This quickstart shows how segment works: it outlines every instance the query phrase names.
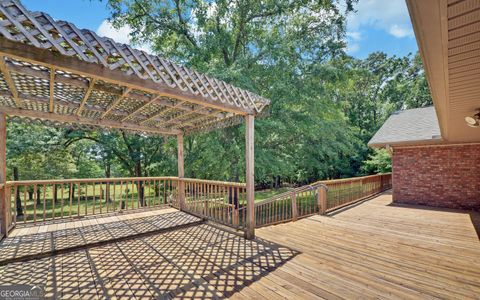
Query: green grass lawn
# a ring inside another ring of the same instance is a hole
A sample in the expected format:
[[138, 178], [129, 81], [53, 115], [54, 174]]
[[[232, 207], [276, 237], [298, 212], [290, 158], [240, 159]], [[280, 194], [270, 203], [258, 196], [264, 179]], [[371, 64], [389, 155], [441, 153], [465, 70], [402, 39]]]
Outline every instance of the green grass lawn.
[[265, 190], [255, 191], [255, 200], [256, 202], [261, 201], [279, 194], [284, 193], [290, 190], [290, 188], [280, 188], [278, 189], [269, 189]]

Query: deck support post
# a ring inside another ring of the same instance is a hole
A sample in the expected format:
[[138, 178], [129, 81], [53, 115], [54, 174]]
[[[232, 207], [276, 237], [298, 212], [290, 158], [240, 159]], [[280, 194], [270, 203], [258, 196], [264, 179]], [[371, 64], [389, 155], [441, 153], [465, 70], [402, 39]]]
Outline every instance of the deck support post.
[[321, 215], [325, 215], [326, 214], [327, 206], [327, 197], [326, 188], [321, 186], [319, 188], [318, 186], [318, 191], [317, 195], [318, 199], [319, 212]]
[[255, 185], [254, 178], [254, 115], [245, 115], [246, 129], [246, 150], [245, 154], [246, 162], [246, 199], [247, 203], [246, 216], [246, 228], [245, 237], [248, 239], [253, 239], [255, 236], [255, 208], [254, 189]]
[[183, 179], [184, 179], [184, 149], [183, 134], [178, 134], [177, 137], [177, 150], [178, 172], [178, 179], [179, 177], [178, 186], [178, 190], [179, 188], [178, 194], [179, 200], [178, 198], [180, 210], [183, 210], [185, 206], [185, 183]]
[[8, 221], [9, 205], [7, 204], [6, 189], [6, 153], [6, 140], [7, 136], [6, 131], [6, 114], [0, 112], [0, 184], [3, 184], [4, 189], [0, 189], [0, 215], [1, 219], [0, 230], [0, 240], [3, 236], [7, 237], [8, 233], [8, 228], [9, 226]]
[[295, 192], [293, 192], [291, 196], [291, 207], [292, 221], [296, 221], [298, 218], [297, 201], [297, 196]]

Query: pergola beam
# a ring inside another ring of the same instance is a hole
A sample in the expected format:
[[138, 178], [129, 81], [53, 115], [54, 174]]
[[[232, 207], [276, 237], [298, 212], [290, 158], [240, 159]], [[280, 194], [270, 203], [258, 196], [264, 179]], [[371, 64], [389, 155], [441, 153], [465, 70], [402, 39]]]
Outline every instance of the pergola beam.
[[101, 119], [103, 119], [119, 104], [124, 98], [128, 96], [132, 89], [130, 88], [126, 88], [120, 97], [119, 97], [112, 102], [103, 114], [102, 113]]
[[20, 108], [22, 107], [22, 102], [19, 98], [18, 96], [18, 92], [15, 86], [15, 85], [5, 61], [5, 56], [1, 55], [0, 56], [0, 70], [3, 74], [6, 82], [10, 90], [17, 107]]
[[20, 60], [26, 61], [30, 63], [37, 64], [50, 68], [54, 67], [58, 70], [61, 70], [100, 80], [121, 86], [125, 86], [129, 88], [141, 90], [154, 94], [163, 94], [171, 98], [190, 102], [195, 104], [217, 109], [243, 115], [250, 114], [255, 114], [254, 109], [242, 107], [213, 100], [208, 97], [204, 97], [192, 94], [190, 91], [184, 91], [178, 88], [174, 88], [161, 83], [150, 80], [143, 79], [137, 76], [129, 75], [119, 70], [111, 70], [100, 65], [83, 61], [76, 58], [55, 54], [54, 52], [23, 43], [15, 42], [0, 36], [0, 55], [8, 56]]
[[[29, 101], [41, 103], [49, 105], [50, 101], [50, 98], [43, 97], [32, 95], [26, 95], [21, 93], [20, 92], [18, 96], [22, 103]], [[61, 99], [55, 99], [55, 104], [60, 105], [70, 108], [75, 109], [73, 110], [78, 111], [78, 105]], [[87, 109], [95, 112], [102, 113], [106, 110], [99, 107], [94, 106], [87, 104], [85, 104], [85, 108], [89, 108]], [[0, 91], [0, 96], [7, 97], [12, 97], [12, 94], [8, 91]], [[115, 114], [118, 114], [124, 116], [126, 115], [126, 113], [122, 111], [115, 111]]]
[[[202, 115], [196, 116], [192, 119], [189, 119], [189, 120], [185, 122], [178, 123], [175, 125], [181, 125], [179, 126], [172, 126], [169, 128], [183, 128], [187, 126], [192, 126], [190, 127], [195, 128], [196, 128], [199, 122], [204, 119], [209, 118], [216, 115], [219, 112], [216, 112], [205, 115]], [[187, 125], [186, 126], [182, 126], [185, 125]]]
[[[159, 99], [167, 96], [162, 94], [156, 94], [153, 98], [149, 98], [146, 96], [135, 93], [130, 93], [128, 97], [139, 101], [146, 102], [138, 109], [130, 114], [133, 116], [139, 113], [145, 107], [156, 104], [173, 108], [177, 108], [182, 110], [191, 111], [190, 107], [186, 105], [187, 101], [180, 101], [181, 105], [173, 105], [167, 102], [168, 100]], [[55, 81], [61, 83], [74, 86], [79, 88], [86, 89], [92, 88], [92, 90], [96, 90], [115, 95], [120, 96], [123, 94], [115, 90], [102, 85], [96, 84], [92, 86], [84, 80], [67, 77], [62, 75], [56, 74]], [[24, 75], [36, 77], [46, 80], [49, 80], [49, 73], [41, 70], [36, 70], [26, 66], [21, 66], [7, 61], [6, 65], [11, 72], [19, 73]], [[226, 113], [218, 112], [220, 119]], [[126, 120], [132, 116], [127, 116], [122, 120]], [[209, 115], [208, 113], [199, 112], [200, 114]]]
[[29, 110], [7, 107], [0, 107], [0, 113], [5, 113], [9, 115], [38, 119], [43, 119], [66, 123], [80, 124], [97, 126], [109, 128], [129, 130], [164, 135], [176, 135], [182, 132], [179, 130], [147, 127], [131, 123], [121, 122], [110, 120], [101, 120], [88, 118], [79, 116], [69, 115], [52, 114], [47, 112]]
[[140, 124], [144, 124], [150, 121], [154, 120], [159, 117], [163, 115], [169, 111], [179, 108], [185, 103], [184, 101], [180, 101], [176, 104], [175, 104], [164, 110], [160, 111], [157, 113], [146, 119], [141, 121]]
[[[42, 97], [31, 95], [27, 95], [19, 94], [19, 98], [25, 103], [25, 101], [31, 101], [45, 104], [49, 105], [49, 98]], [[78, 112], [78, 106], [70, 102], [64, 100], [56, 99], [56, 104], [60, 105], [74, 109]], [[85, 104], [84, 108], [88, 108], [88, 110], [103, 114], [105, 111], [104, 109]], [[9, 91], [0, 91], [0, 96], [9, 97], [13, 97]], [[124, 117], [129, 115], [122, 111], [113, 111], [117, 115], [124, 116]], [[151, 120], [160, 121], [164, 121], [164, 119], [158, 117], [160, 116], [155, 116], [155, 118], [150, 118]], [[183, 124], [194, 125], [193, 123], [189, 122], [183, 122]], [[138, 117], [143, 121], [145, 121], [145, 116]], [[203, 115], [200, 117], [208, 117]], [[124, 120], [120, 122], [125, 122]], [[131, 123], [130, 121], [126, 123]], [[137, 124], [136, 122], [132, 124]], [[179, 123], [174, 123], [177, 124]]]
[[122, 121], [122, 122], [127, 120], [135, 116], [145, 108], [154, 103], [161, 97], [161, 95], [157, 95], [153, 97], [152, 98], [152, 99], [146, 103], [141, 106], [137, 109], [123, 118]]
[[[160, 99], [163, 97], [167, 97], [167, 95], [159, 94], [155, 94], [153, 99], [137, 93], [130, 93], [128, 98], [144, 102], [144, 105], [131, 114], [135, 115], [138, 114], [141, 110], [149, 105], [153, 105], [156, 104], [172, 108], [176, 108], [187, 111], [191, 111], [191, 108], [187, 105], [187, 101], [180, 101], [180, 105], [171, 105], [168, 100]], [[102, 85], [98, 85], [95, 80], [95, 85], [91, 87], [89, 83], [84, 80], [68, 77], [57, 74], [55, 80], [60, 83], [74, 86], [79, 88], [86, 89], [92, 88], [92, 90], [96, 90], [115, 95], [120, 96], [123, 94], [117, 91]], [[48, 80], [49, 80], [49, 76], [48, 72], [40, 70], [36, 70], [29, 67], [17, 65], [10, 62], [5, 63], [10, 70], [9, 71]], [[225, 117], [225, 113], [218, 112], [219, 118]], [[197, 112], [200, 114], [209, 115], [208, 113]], [[129, 118], [125, 117], [123, 121], [127, 120]], [[155, 115], [150, 118], [155, 119]], [[170, 110], [165, 110], [165, 112], [169, 111]], [[91, 82], [94, 79], [90, 79]], [[159, 113], [159, 116], [163, 113]]]
[[78, 116], [80, 116], [88, 100], [90, 95], [94, 88], [96, 79], [91, 79], [88, 87], [78, 108], [76, 114]]
[[173, 122], [179, 119], [189, 115], [195, 113], [200, 110], [204, 109], [206, 108], [202, 107], [200, 108], [195, 110], [189, 111], [191, 112], [184, 113], [172, 118], [165, 121], [160, 124], [157, 125], [159, 126], [164, 126]]

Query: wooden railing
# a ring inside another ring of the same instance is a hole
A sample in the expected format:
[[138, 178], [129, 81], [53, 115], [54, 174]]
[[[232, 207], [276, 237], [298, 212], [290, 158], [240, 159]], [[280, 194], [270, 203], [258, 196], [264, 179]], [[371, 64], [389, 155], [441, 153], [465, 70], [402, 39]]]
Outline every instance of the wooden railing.
[[[0, 184], [0, 193], [5, 193], [5, 199], [7, 199], [5, 207], [6, 207], [6, 211], [2, 211], [2, 215], [0, 216], [1, 222], [0, 227], [2, 227], [2, 230], [0, 230], [0, 233], [3, 233], [3, 227], [6, 227], [6, 232], [10, 231], [15, 225], [14, 223], [12, 211], [12, 207], [8, 201], [9, 197], [10, 197], [8, 188], [3, 184]], [[0, 237], [1, 239], [1, 234]]]
[[[7, 182], [5, 186], [0, 186], [0, 191], [4, 187], [8, 206], [6, 219], [9, 229], [20, 223], [38, 223], [56, 219], [79, 218], [92, 215], [112, 213], [137, 209], [170, 205], [196, 215], [236, 229], [244, 230], [246, 226], [246, 185], [242, 183], [223, 182], [173, 177], [146, 177], [144, 178], [119, 178], [19, 181]], [[391, 184], [391, 174], [369, 176], [337, 180], [321, 181], [255, 203], [255, 215], [257, 227], [293, 220], [318, 213], [324, 213], [355, 202], [390, 188]]]
[[327, 207], [326, 212], [328, 212], [351, 204], [391, 188], [392, 184], [391, 177], [391, 173], [384, 174], [380, 174], [368, 176], [350, 178], [334, 180], [320, 181], [317, 183], [323, 183], [328, 187], [327, 198]]
[[169, 205], [210, 220], [238, 229], [245, 229], [246, 207], [245, 184], [173, 177], [143, 177], [141, 178], [112, 178], [56, 180], [18, 181], [7, 182], [6, 187], [7, 201], [11, 208], [8, 214], [8, 218], [13, 226], [20, 223], [31, 223], [35, 224], [58, 219], [74, 218], [81, 218], [87, 216]]
[[326, 208], [325, 201], [325, 194], [326, 186], [321, 183], [316, 183], [314, 184], [300, 187], [287, 192], [272, 197], [259, 202], [255, 203], [255, 213], [256, 227], [260, 227], [290, 221], [294, 221], [299, 218], [309, 216], [320, 212]]
[[335, 180], [319, 181], [312, 184], [300, 187], [292, 190], [255, 203], [255, 207], [256, 227], [260, 227], [270, 225], [291, 221], [318, 213], [322, 214], [356, 202], [391, 188], [391, 173], [360, 177]]
[[[238, 183], [215, 181], [192, 179], [182, 179], [184, 183], [184, 193], [185, 203], [182, 209], [193, 214], [236, 229], [244, 229], [246, 222], [246, 185], [242, 183]], [[181, 207], [181, 203], [175, 203], [176, 207]]]
[[92, 179], [50, 180], [26, 181], [17, 181], [7, 182], [6, 187], [7, 198], [11, 206], [10, 216], [13, 224], [43, 222], [49, 220], [85, 217], [85, 216], [132, 210], [135, 209], [167, 205], [176, 200], [177, 194], [177, 177], [150, 177], [148, 178], [114, 178]]

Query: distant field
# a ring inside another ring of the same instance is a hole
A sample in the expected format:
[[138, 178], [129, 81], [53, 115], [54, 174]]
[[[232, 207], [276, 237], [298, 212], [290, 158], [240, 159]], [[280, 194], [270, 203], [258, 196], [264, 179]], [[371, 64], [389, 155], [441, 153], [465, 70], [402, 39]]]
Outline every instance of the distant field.
[[269, 189], [257, 191], [255, 191], [255, 201], [257, 201], [257, 202], [271, 197], [288, 191], [291, 188], [281, 188], [277, 189]]

